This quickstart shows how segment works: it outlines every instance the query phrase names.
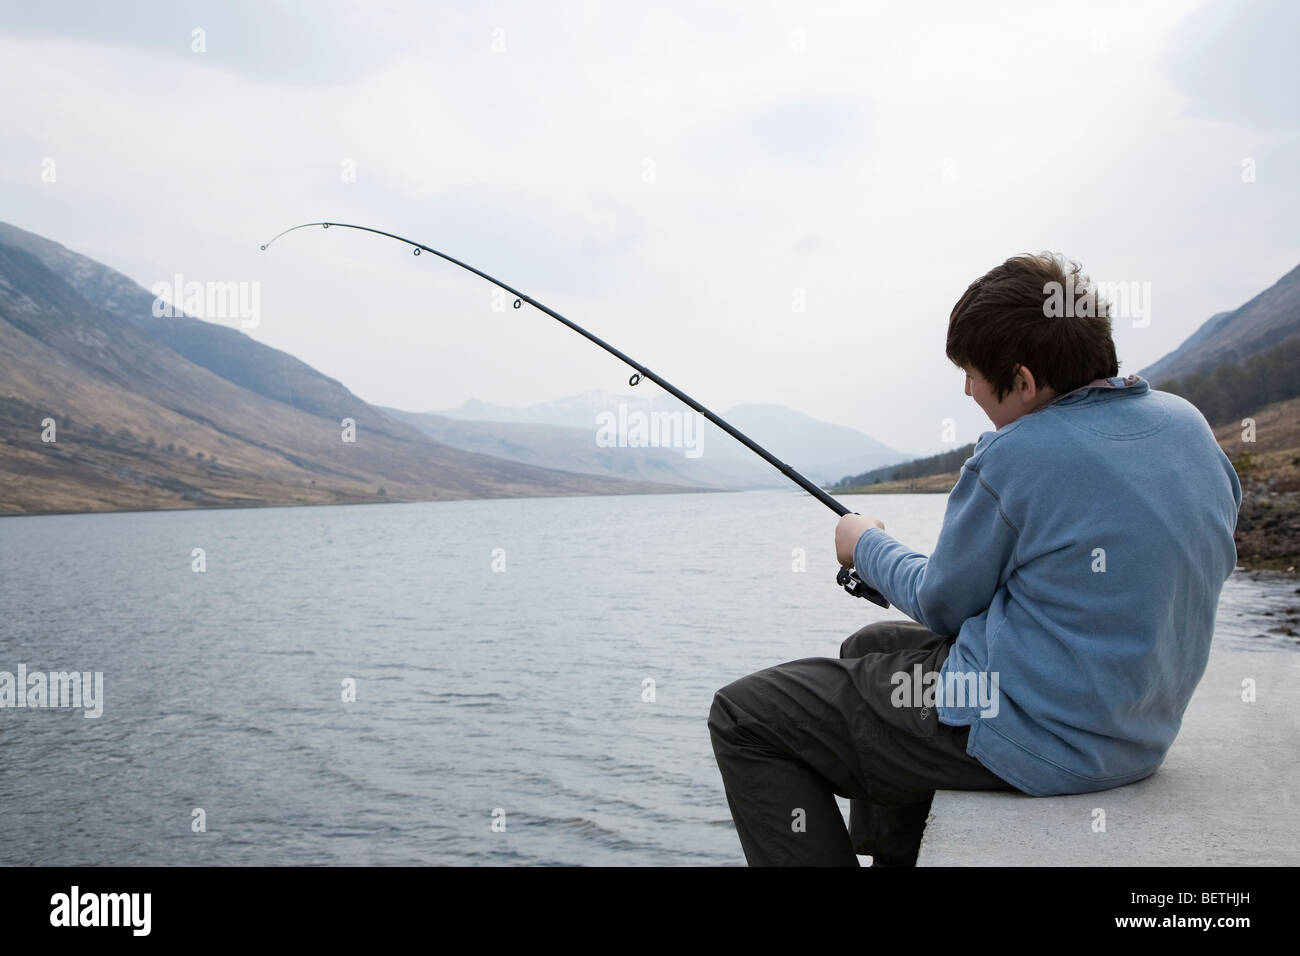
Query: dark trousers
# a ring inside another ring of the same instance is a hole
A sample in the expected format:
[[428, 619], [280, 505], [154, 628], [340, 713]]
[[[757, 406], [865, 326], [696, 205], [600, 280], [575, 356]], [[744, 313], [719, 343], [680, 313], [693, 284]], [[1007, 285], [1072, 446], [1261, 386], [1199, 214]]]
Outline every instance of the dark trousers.
[[[918, 699], [909, 706], [895, 706], [895, 673], [912, 676], [918, 663], [923, 672], [939, 671], [955, 639], [941, 636], [909, 620], [870, 624], [843, 641], [839, 659], [807, 658], [760, 670], [717, 691], [707, 723], [742, 849], [750, 865], [858, 865], [857, 854], [867, 854], [884, 866], [914, 866], [935, 789], [1002, 790], [1015, 789], [966, 753], [969, 728], [940, 724], [937, 712]], [[847, 831], [835, 795], [850, 798], [850, 819]]]

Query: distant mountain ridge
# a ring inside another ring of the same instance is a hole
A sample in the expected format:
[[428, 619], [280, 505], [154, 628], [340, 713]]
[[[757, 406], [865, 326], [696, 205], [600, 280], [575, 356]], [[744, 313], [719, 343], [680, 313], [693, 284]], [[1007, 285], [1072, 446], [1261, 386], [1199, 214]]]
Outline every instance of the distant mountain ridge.
[[[718, 414], [727, 422], [814, 481], [831, 482], [843, 475], [901, 461], [907, 456], [853, 428], [823, 422], [788, 407], [766, 404], [738, 405]], [[504, 423], [576, 429], [592, 437], [600, 412], [616, 412], [621, 403], [631, 412], [689, 414], [691, 410], [670, 395], [643, 385], [638, 387], [647, 394], [614, 394], [595, 390], [543, 403], [521, 407], [500, 406], [473, 399], [454, 409], [428, 413], [444, 421], [452, 419], [483, 424]], [[734, 487], [779, 486], [785, 481], [755, 454], [716, 426], [706, 422], [703, 432], [703, 458], [720, 469], [724, 462], [745, 462], [746, 470], [738, 475], [745, 483]], [[439, 434], [439, 439], [455, 445], [458, 439], [447, 430]], [[711, 484], [719, 476], [687, 470], [682, 475], [698, 473]], [[516, 430], [516, 442], [526, 433]]]
[[1140, 374], [1156, 386], [1171, 379], [1184, 377], [1231, 362], [1241, 362], [1261, 352], [1277, 346], [1300, 331], [1300, 266], [1297, 266], [1268, 288], [1235, 310], [1219, 313], [1211, 317], [1177, 348], [1142, 370]]
[[883, 467], [864, 473], [845, 477], [833, 487], [841, 489], [857, 488], [893, 482], [952, 475], [958, 472], [973, 453], [975, 445], [971, 443], [949, 451], [899, 464]]
[[[32, 233], [0, 223], [0, 514], [167, 508], [679, 491], [679, 486], [578, 474], [485, 456], [439, 444], [409, 424], [388, 417], [337, 383], [284, 352], [264, 346], [241, 332], [188, 317], [155, 318], [152, 294], [116, 271]], [[356, 424], [350, 442], [344, 418]]]
[[591, 426], [580, 428], [529, 422], [478, 421], [384, 408], [386, 415], [416, 427], [435, 440], [450, 446], [514, 461], [596, 475], [720, 490], [740, 490], [782, 486], [785, 479], [755, 456], [748, 460], [705, 454], [697, 458], [686, 457], [682, 449], [667, 447], [601, 447], [596, 443], [596, 430]]
[[[183, 315], [162, 318], [153, 316], [153, 294], [121, 273], [46, 238], [0, 222], [0, 243], [31, 253], [91, 303], [120, 319], [131, 323], [178, 354], [241, 387], [315, 415], [342, 418], [360, 400], [338, 381], [321, 373], [287, 353], [263, 344], [236, 329]], [[374, 426], [391, 431], [394, 423], [375, 418]], [[397, 429], [396, 434], [411, 437], [409, 430]]]

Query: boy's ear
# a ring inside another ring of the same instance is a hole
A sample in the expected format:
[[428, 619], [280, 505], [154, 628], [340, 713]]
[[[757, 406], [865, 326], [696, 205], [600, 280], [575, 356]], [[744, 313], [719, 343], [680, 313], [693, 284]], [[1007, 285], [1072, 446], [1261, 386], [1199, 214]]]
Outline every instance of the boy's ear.
[[1017, 393], [1024, 393], [1024, 398], [1031, 398], [1036, 395], [1040, 387], [1031, 370], [1023, 365], [1018, 365], [1015, 375], [1015, 384]]

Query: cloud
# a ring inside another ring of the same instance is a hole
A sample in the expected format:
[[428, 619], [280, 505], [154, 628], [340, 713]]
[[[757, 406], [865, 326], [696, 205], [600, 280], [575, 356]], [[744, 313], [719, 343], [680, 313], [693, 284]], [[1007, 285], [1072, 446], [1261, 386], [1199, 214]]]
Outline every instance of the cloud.
[[863, 161], [870, 144], [865, 102], [840, 98], [804, 97], [766, 107], [747, 119], [751, 144], [769, 157], [816, 167], [830, 163]]
[[1298, 92], [1297, 41], [1300, 36], [1300, 5], [1291, 0], [1250, 0], [1246, 2], [1212, 2], [1199, 9], [1175, 28], [1169, 46], [1170, 72], [1187, 98], [1186, 109], [1190, 115], [1266, 130], [1294, 134], [1300, 130], [1300, 96]]
[[[156, 65], [161, 76], [182, 67], [178, 60], [231, 72], [263, 82], [296, 85], [340, 85], [358, 80], [408, 49], [410, 36], [403, 30], [398, 8], [383, 3], [363, 8], [347, 0], [314, 0], [294, 3], [283, 0], [135, 0], [129, 3], [107, 3], [96, 0], [67, 0], [57, 3], [8, 2], [0, 6], [0, 29], [13, 34], [41, 35], [89, 42], [162, 58]], [[193, 51], [194, 30], [202, 30], [206, 52]]]
[[[321, 219], [367, 224], [425, 242], [508, 282], [600, 334], [713, 406], [778, 401], [827, 420], [853, 423], [895, 447], [922, 448], [950, 416], [968, 436], [985, 425], [943, 360], [944, 319], [965, 284], [1016, 251], [1051, 247], [1080, 260], [1097, 279], [1153, 281], [1156, 309], [1150, 328], [1116, 330], [1124, 367], [1138, 368], [1174, 348], [1212, 313], [1241, 304], [1296, 264], [1300, 182], [1291, 130], [1297, 58], [1274, 55], [1288, 33], [1277, 7], [1251, 6], [1243, 16], [1189, 2], [1098, 2], [1082, 18], [1074, 6], [1012, 1], [990, 15], [961, 3], [824, 5], [725, 3], [499, 5], [184, 3], [8, 5], [0, 13], [0, 82], [22, 93], [0, 101], [0, 180], [8, 219], [146, 281], [175, 273], [264, 281], [262, 340], [301, 357], [374, 402], [417, 408], [452, 407], [471, 397], [519, 406], [627, 379], [609, 360], [536, 314], [491, 312], [484, 282], [370, 236], [303, 236], [266, 257], [256, 245], [290, 223]], [[192, 26], [207, 29], [208, 54], [189, 53]], [[1242, 185], [1241, 157], [1258, 158], [1259, 182]], [[40, 180], [45, 157], [58, 160], [58, 184]]]

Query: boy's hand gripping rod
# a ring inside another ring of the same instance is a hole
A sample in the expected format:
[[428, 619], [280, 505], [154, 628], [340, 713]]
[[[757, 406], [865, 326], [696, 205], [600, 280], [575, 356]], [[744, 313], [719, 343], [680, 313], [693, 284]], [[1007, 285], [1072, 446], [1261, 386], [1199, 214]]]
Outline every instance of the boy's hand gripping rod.
[[[653, 382], [753, 451], [792, 481], [840, 516], [851, 513], [847, 508], [789, 465], [782, 462], [765, 449], [695, 400], [624, 353], [548, 307], [491, 276], [459, 260], [413, 240], [366, 226], [327, 222], [316, 222], [302, 224], [286, 229], [260, 247], [264, 251], [284, 234], [312, 226], [344, 228], [368, 232], [399, 241], [413, 247], [415, 256], [428, 252], [475, 274], [516, 297], [513, 306], [518, 309], [523, 301], [573, 330], [635, 370], [628, 384], [635, 387], [643, 378]], [[890, 605], [882, 595], [859, 578], [855, 569], [841, 568], [836, 580], [850, 595], [866, 599], [886, 608]]]

